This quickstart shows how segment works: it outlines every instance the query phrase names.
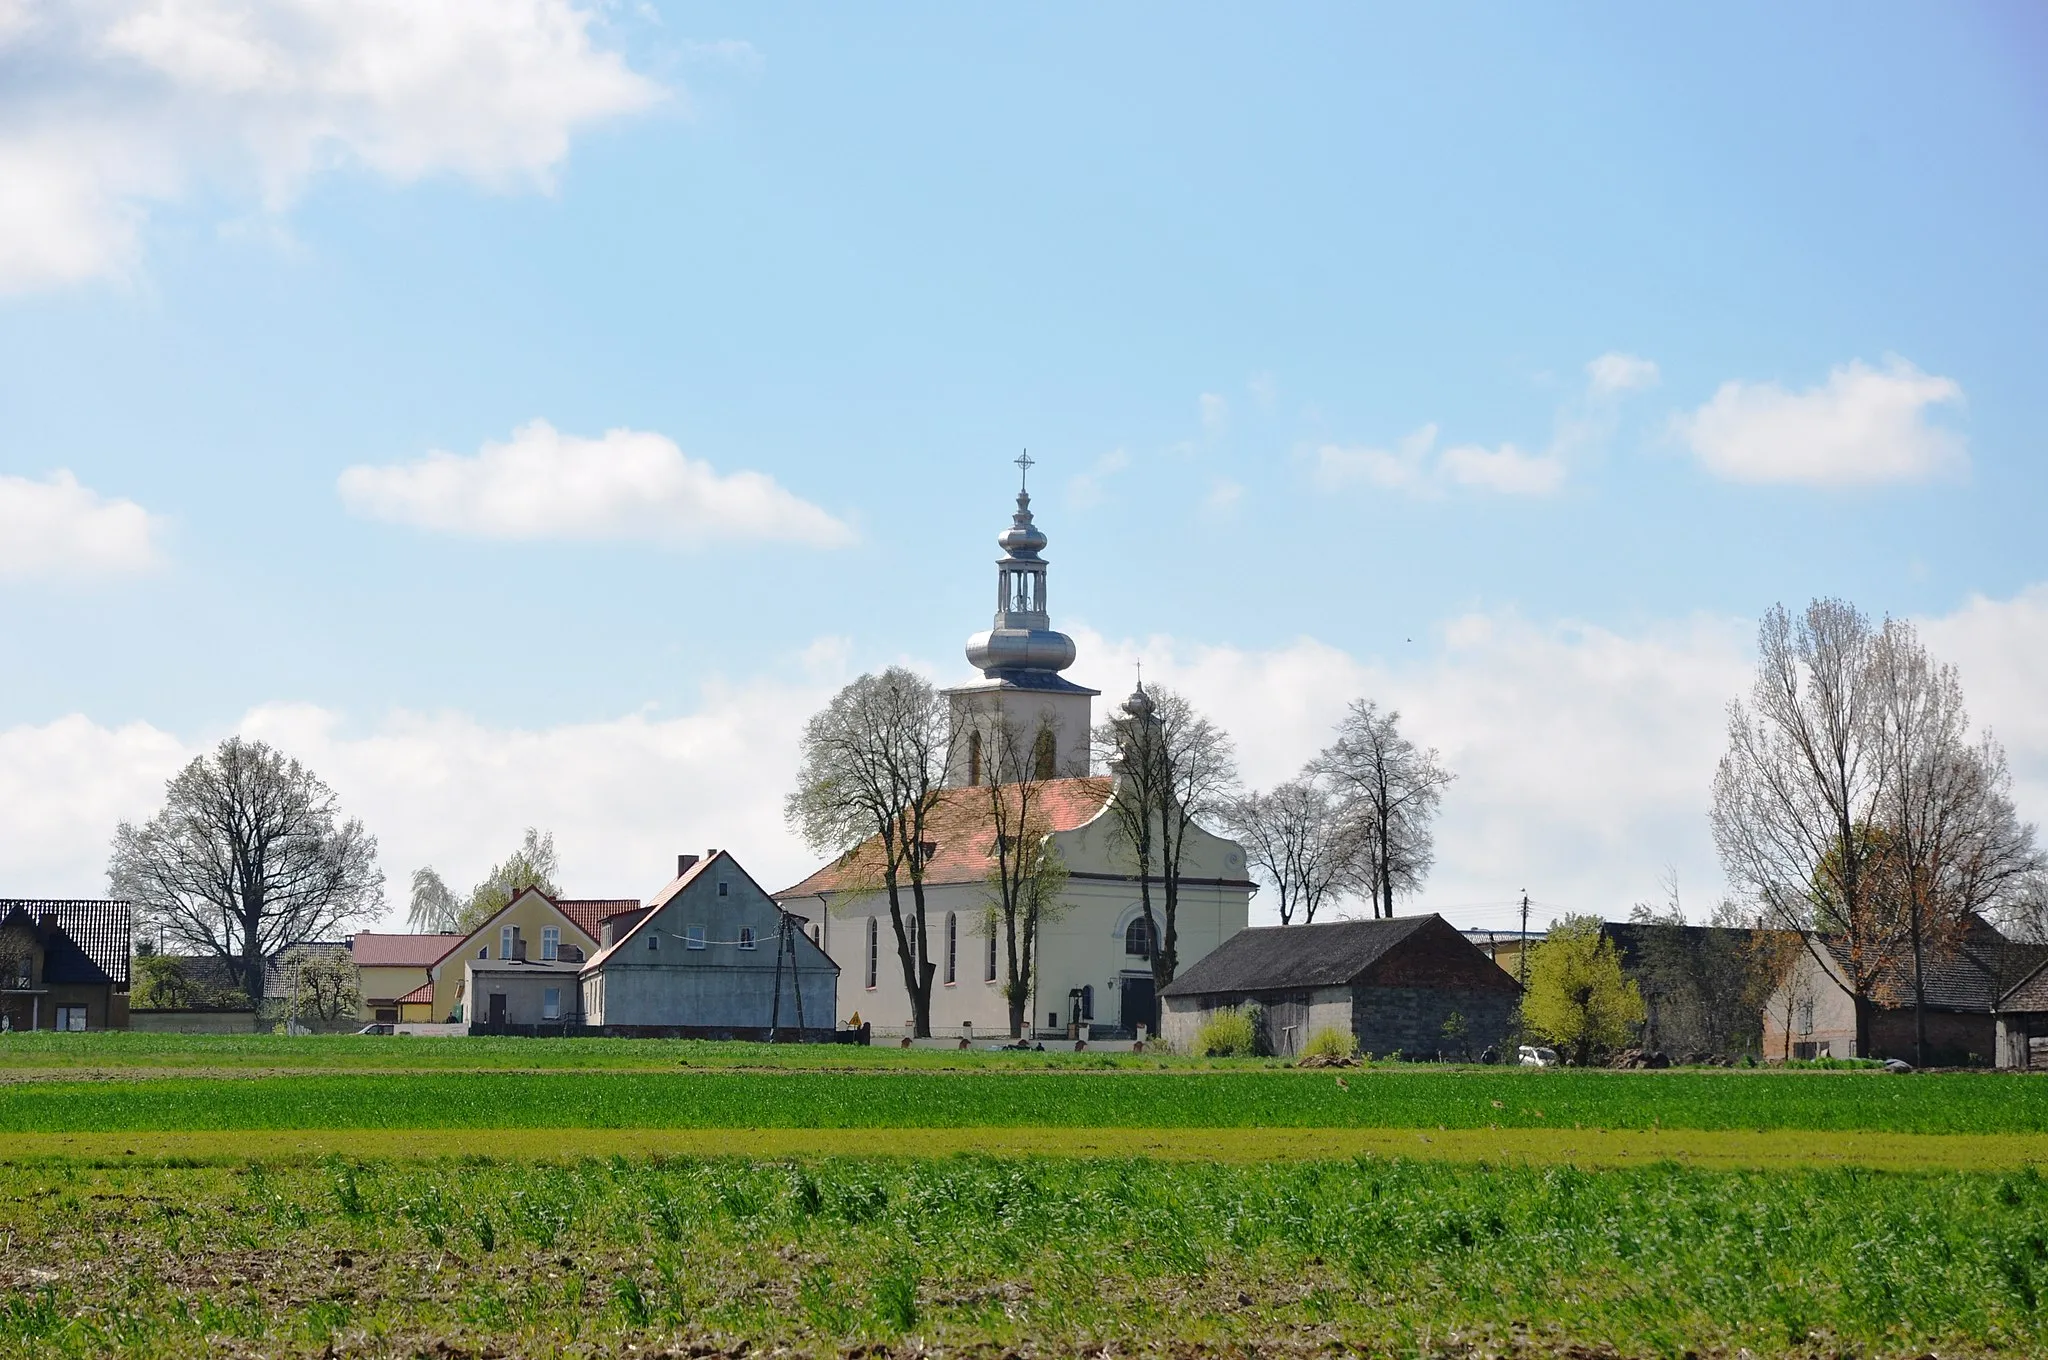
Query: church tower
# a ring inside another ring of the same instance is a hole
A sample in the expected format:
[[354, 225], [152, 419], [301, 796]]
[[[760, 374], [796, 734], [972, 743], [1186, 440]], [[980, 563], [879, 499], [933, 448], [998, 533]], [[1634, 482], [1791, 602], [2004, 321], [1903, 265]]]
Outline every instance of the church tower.
[[1073, 639], [1051, 629], [1046, 596], [1047, 563], [1041, 555], [1048, 538], [1033, 522], [1027, 479], [1032, 460], [1026, 455], [1016, 460], [1022, 474], [1012, 525], [996, 539], [1004, 554], [997, 562], [997, 598], [992, 627], [968, 638], [965, 656], [984, 678], [945, 691], [952, 704], [956, 728], [962, 733], [948, 773], [948, 784], [963, 786], [1010, 780], [1084, 775], [1088, 768], [1092, 698], [1098, 694], [1059, 675], [1077, 658]]

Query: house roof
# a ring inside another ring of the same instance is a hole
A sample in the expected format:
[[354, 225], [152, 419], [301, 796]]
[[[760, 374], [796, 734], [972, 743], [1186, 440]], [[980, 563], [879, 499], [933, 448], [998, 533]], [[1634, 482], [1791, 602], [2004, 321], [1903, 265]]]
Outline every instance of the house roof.
[[648, 904], [644, 910], [634, 907], [641, 912], [623, 932], [618, 934], [611, 945], [601, 947], [583, 967], [592, 970], [601, 965], [638, 934], [643, 926], [656, 915], [659, 909], [666, 904], [718, 860], [732, 858], [720, 849], [693, 863], [661, 890]]
[[119, 988], [128, 987], [132, 924], [132, 904], [124, 900], [88, 899], [0, 899], [0, 920], [9, 920], [19, 910], [36, 927], [44, 915], [54, 915], [57, 925], [72, 944], [71, 950], [45, 948], [46, 975], [54, 982], [110, 983]]
[[2048, 1012], [2048, 959], [2045, 959], [2000, 998], [1999, 1010], [2006, 1012]]
[[401, 1005], [426, 1004], [431, 1005], [434, 999], [434, 985], [430, 982], [422, 984], [396, 999], [396, 1004]]
[[618, 899], [563, 899], [554, 900], [554, 905], [594, 942], [601, 940], [601, 923], [608, 917], [640, 909], [642, 904], [638, 898]]
[[1161, 993], [1169, 997], [1218, 992], [1243, 992], [1350, 984], [1400, 944], [1433, 922], [1441, 924], [1443, 918], [1433, 915], [1306, 924], [1242, 929], [1171, 982]]
[[457, 933], [399, 934], [359, 932], [351, 940], [352, 958], [358, 967], [430, 967], [442, 960], [468, 937]]
[[[989, 803], [990, 790], [986, 785], [944, 789], [926, 820], [926, 835], [937, 847], [925, 866], [924, 881], [929, 885], [977, 883], [988, 877], [994, 858], [996, 833]], [[1115, 783], [1108, 777], [1092, 776], [1041, 781], [1032, 786], [1049, 832], [1072, 831], [1099, 816], [1108, 804]], [[779, 900], [790, 897], [863, 890], [880, 882], [883, 851], [878, 835], [838, 857], [798, 883], [772, 895]], [[1018, 786], [1001, 786], [1013, 796]]]
[[[2048, 962], [2048, 944], [2032, 944], [2011, 940], [1980, 916], [1973, 916], [1960, 941], [1946, 947], [1928, 949], [1923, 958], [1922, 983], [1928, 1008], [1963, 1013], [1989, 1013], [2022, 982]], [[1912, 1005], [1914, 993], [1911, 957], [1902, 950], [1901, 955], [1881, 972], [1871, 992], [1881, 1005], [1896, 1007]], [[1839, 937], [1821, 937], [1830, 954], [1846, 969], [1849, 949]]]

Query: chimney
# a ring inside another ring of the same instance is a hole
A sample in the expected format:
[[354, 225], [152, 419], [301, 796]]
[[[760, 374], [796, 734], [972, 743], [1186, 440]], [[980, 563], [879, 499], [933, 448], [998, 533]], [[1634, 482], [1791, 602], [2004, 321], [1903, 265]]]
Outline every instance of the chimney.
[[680, 877], [688, 871], [698, 860], [698, 856], [690, 854], [677, 854], [677, 876]]
[[524, 962], [527, 958], [527, 940], [516, 935], [513, 942], [513, 956], [515, 961]]

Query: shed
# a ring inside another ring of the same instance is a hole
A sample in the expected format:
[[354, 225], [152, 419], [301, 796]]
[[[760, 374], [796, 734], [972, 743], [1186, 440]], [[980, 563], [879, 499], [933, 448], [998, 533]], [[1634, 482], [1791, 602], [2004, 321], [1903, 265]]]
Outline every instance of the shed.
[[2048, 1071], [2048, 960], [2044, 960], [1999, 1000], [1996, 1015], [1997, 1066], [2023, 1071]]
[[602, 924], [603, 946], [580, 971], [583, 1024], [611, 1034], [736, 1038], [797, 1037], [826, 1040], [836, 1027], [838, 966], [804, 932], [804, 918], [783, 911], [730, 854], [715, 849], [700, 860], [682, 862], [679, 874], [642, 909], [616, 914]]
[[1244, 929], [1163, 989], [1162, 1036], [1177, 1049], [1191, 1045], [1199, 1028], [1219, 1010], [1255, 1002], [1263, 1011], [1263, 1042], [1274, 1053], [1295, 1053], [1308, 1036], [1327, 1027], [1351, 1034], [1367, 1052], [1459, 1056], [1502, 1043], [1510, 1031], [1519, 1000], [1520, 986], [1464, 935], [1435, 914], [1420, 916]]

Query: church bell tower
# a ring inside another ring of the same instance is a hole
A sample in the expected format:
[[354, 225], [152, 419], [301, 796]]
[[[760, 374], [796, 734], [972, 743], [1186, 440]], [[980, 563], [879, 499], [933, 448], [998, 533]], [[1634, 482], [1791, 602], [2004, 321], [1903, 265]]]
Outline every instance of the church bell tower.
[[1092, 698], [1098, 694], [1059, 675], [1078, 655], [1072, 638], [1051, 628], [1047, 602], [1046, 534], [1034, 524], [1028, 491], [1028, 469], [1035, 463], [1026, 455], [1019, 457], [1020, 485], [1011, 526], [998, 536], [996, 608], [991, 627], [967, 639], [966, 660], [981, 672], [983, 679], [947, 690], [962, 737], [949, 769], [949, 784], [974, 785], [1019, 778], [1065, 777], [1087, 773]]

